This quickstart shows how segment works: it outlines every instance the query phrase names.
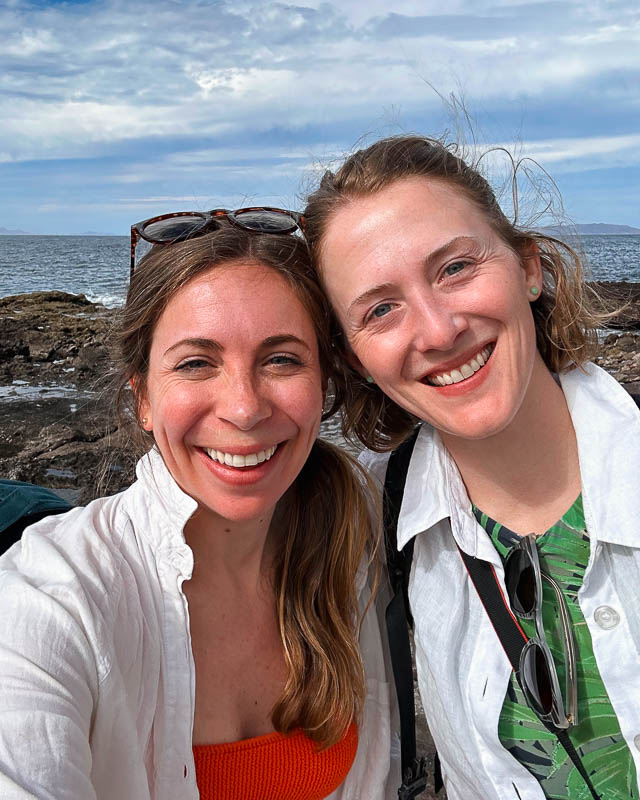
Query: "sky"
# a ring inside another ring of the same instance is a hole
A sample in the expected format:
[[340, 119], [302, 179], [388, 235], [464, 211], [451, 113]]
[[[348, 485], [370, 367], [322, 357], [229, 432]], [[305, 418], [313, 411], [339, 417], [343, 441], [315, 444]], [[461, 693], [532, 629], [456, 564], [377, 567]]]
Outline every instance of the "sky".
[[[10, 0], [0, 4], [0, 227], [44, 234], [103, 233], [127, 235], [132, 223], [168, 211], [266, 204], [299, 209], [321, 174], [355, 149], [388, 134], [420, 133], [464, 144], [470, 159], [493, 147], [505, 147], [517, 161], [524, 159], [519, 190], [523, 214], [534, 218], [551, 201], [555, 221], [599, 222], [640, 226], [640, 4], [635, 0], [492, 0], [352, 0], [290, 3], [213, 0], [63, 0]], [[493, 152], [480, 162], [499, 192], [509, 174], [510, 158]]]

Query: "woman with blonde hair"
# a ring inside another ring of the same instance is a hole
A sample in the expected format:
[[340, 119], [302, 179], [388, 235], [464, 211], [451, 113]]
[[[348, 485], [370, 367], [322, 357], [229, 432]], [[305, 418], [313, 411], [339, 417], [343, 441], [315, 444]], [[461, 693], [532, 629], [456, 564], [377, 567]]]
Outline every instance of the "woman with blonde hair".
[[[370, 448], [363, 461], [380, 482], [406, 480], [397, 527], [397, 548], [414, 547], [407, 593], [413, 615], [418, 685], [439, 754], [449, 799], [637, 798], [640, 767], [640, 618], [637, 589], [640, 573], [640, 502], [636, 484], [640, 468], [640, 414], [632, 399], [609, 375], [592, 363], [603, 318], [584, 283], [580, 261], [569, 246], [537, 231], [520, 229], [507, 219], [486, 179], [443, 142], [416, 136], [385, 139], [349, 157], [336, 173], [327, 172], [305, 210], [305, 232], [341, 329], [335, 340], [351, 390], [345, 407], [345, 431]], [[413, 434], [408, 469], [399, 477], [388, 453]]]
[[[140, 223], [132, 228], [132, 278], [117, 337], [124, 422], [136, 420], [142, 453], [135, 483], [126, 491], [32, 525], [0, 561], [0, 795], [4, 798], [172, 800], [179, 798], [302, 800], [395, 797], [396, 776], [390, 766], [390, 710], [383, 652], [367, 572], [375, 557], [377, 536], [366, 481], [348, 455], [317, 437], [333, 363], [327, 304], [313, 279], [307, 249], [297, 231], [298, 215], [275, 209], [169, 214]], [[140, 236], [155, 245], [134, 270], [134, 250]], [[329, 414], [341, 404], [338, 391]]]

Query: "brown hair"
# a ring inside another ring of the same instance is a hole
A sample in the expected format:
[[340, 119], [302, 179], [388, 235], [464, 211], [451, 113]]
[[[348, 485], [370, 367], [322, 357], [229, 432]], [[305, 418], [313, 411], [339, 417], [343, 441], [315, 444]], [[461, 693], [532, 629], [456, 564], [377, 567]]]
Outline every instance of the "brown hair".
[[[456, 147], [435, 139], [416, 136], [400, 136], [383, 139], [349, 157], [335, 173], [326, 171], [318, 188], [309, 198], [305, 214], [305, 233], [321, 277], [323, 242], [329, 220], [338, 210], [352, 200], [373, 194], [403, 178], [423, 177], [444, 182], [459, 189], [485, 214], [490, 224], [508, 246], [521, 257], [533, 246], [537, 245], [543, 272], [543, 282], [539, 298], [531, 304], [539, 352], [550, 370], [557, 373], [574, 364], [579, 366], [594, 357], [598, 347], [596, 330], [609, 316], [603, 303], [585, 283], [581, 259], [570, 246], [555, 238], [533, 230], [520, 230], [506, 218], [489, 183], [477, 168], [466, 163], [456, 152]], [[346, 436], [354, 435], [369, 448], [376, 450], [392, 449], [406, 436], [418, 421], [384, 395], [380, 389], [365, 382], [357, 372], [348, 366], [345, 356], [348, 344], [341, 334], [334, 339], [343, 361], [341, 384], [348, 388], [343, 417], [343, 430]]]
[[[367, 557], [373, 564], [377, 538], [371, 503], [373, 491], [362, 469], [344, 451], [317, 439], [300, 474], [279, 502], [275, 513], [285, 533], [285, 544], [278, 556], [274, 577], [275, 601], [288, 672], [285, 688], [271, 713], [275, 729], [285, 733], [299, 726], [324, 747], [336, 742], [361, 711], [365, 693], [365, 677], [358, 646], [360, 611], [355, 583], [357, 570]], [[326, 379], [333, 375], [334, 354], [330, 337], [330, 311], [313, 273], [306, 244], [297, 236], [256, 234], [220, 221], [219, 229], [200, 237], [166, 247], [156, 246], [141, 260], [133, 275], [117, 336], [121, 364], [116, 398], [121, 421], [138, 417], [137, 399], [128, 387], [133, 379], [138, 397], [144, 391], [154, 329], [162, 313], [177, 291], [200, 273], [241, 259], [267, 266], [285, 278], [310, 315], [317, 334], [321, 368]], [[138, 446], [143, 453], [153, 444], [153, 437], [138, 426]], [[340, 408], [341, 394], [336, 390], [329, 414]]]

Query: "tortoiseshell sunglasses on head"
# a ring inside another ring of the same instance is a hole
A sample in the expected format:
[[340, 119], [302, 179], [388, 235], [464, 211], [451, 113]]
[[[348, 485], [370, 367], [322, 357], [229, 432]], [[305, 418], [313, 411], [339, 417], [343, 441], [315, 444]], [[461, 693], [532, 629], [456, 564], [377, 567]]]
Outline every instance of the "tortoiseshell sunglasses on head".
[[304, 231], [304, 216], [297, 212], [278, 208], [264, 207], [250, 207], [232, 211], [225, 209], [215, 209], [208, 212], [191, 211], [187, 212], [175, 212], [153, 217], [135, 224], [131, 228], [131, 255], [130, 276], [134, 272], [136, 246], [141, 238], [152, 244], [167, 245], [205, 234], [211, 230], [211, 223], [217, 218], [225, 217], [233, 224], [250, 231], [268, 234], [283, 234], [292, 233], [297, 230]]

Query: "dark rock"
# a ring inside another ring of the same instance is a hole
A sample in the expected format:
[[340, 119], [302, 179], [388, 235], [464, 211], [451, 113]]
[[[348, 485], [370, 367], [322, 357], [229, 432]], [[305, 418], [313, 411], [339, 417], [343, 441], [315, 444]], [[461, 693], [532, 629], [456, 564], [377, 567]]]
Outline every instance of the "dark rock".
[[76, 503], [87, 502], [97, 495], [120, 490], [133, 480], [134, 459], [116, 428], [110, 404], [111, 396], [105, 390], [111, 359], [106, 343], [110, 341], [116, 312], [89, 301], [83, 296], [56, 292], [39, 292], [0, 299], [0, 377], [5, 391], [0, 403], [0, 474], [6, 477], [38, 483], [63, 491]]

